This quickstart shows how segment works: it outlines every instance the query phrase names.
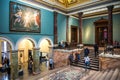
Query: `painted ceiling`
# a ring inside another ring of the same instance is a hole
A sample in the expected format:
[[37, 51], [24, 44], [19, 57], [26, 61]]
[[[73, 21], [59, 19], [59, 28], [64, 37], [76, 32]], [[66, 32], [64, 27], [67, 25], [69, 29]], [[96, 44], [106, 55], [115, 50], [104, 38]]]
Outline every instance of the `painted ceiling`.
[[[68, 7], [72, 7], [77, 4], [81, 4], [92, 1], [93, 0], [48, 0], [57, 4], [61, 4], [61, 6], [68, 8]], [[47, 0], [43, 0], [41, 1], [46, 1], [47, 3]]]

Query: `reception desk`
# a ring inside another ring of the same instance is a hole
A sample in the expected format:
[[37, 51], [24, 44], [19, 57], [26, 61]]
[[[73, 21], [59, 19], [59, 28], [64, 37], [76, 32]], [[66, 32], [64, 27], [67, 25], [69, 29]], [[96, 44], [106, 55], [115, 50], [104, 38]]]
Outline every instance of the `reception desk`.
[[104, 54], [104, 52], [100, 54], [99, 55], [99, 64], [100, 70], [104, 70], [118, 67], [120, 68], [120, 61], [119, 63], [120, 59], [120, 55], [116, 55], [115, 53], [114, 55], [107, 53], [108, 54]]

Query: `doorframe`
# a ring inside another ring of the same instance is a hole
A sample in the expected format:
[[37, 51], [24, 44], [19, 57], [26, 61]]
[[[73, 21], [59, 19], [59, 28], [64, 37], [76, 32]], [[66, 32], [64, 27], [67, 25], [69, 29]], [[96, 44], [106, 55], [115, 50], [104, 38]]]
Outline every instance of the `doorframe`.
[[[95, 29], [95, 43], [99, 44], [99, 36], [98, 33], [99, 35], [98, 31], [99, 33], [99, 28], [106, 28], [107, 30], [108, 31], [108, 26], [96, 26]], [[100, 44], [99, 46], [101, 46]], [[108, 34], [107, 35], [108, 37]], [[108, 32], [107, 32], [107, 33], [108, 33]]]
[[[107, 28], [107, 31], [108, 31], [108, 27], [109, 29], [108, 24], [108, 19], [103, 19], [105, 18], [101, 17], [102, 18], [94, 22], [95, 28], [95, 43], [99, 44], [98, 33], [98, 29], [104, 27], [102, 28]], [[106, 42], [102, 42], [104, 43], [102, 46], [104, 46], [104, 45], [105, 43]], [[108, 34], [107, 35], [108, 37]], [[108, 32], [107, 32], [107, 33], [108, 33]]]
[[77, 44], [78, 42], [78, 26], [71, 25], [71, 29], [70, 27], [71, 31], [71, 36], [70, 40], [71, 38], [70, 42], [72, 43], [72, 28], [76, 28], [77, 30]]

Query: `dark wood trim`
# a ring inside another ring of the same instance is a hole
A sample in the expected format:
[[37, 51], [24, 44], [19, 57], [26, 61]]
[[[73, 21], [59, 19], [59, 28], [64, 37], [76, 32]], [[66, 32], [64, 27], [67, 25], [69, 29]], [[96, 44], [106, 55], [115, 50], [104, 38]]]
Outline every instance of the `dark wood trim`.
[[80, 12], [79, 15], [79, 43], [82, 44], [82, 18], [83, 12]]
[[69, 16], [67, 16], [66, 19], [66, 40], [68, 43], [69, 39], [69, 26], [68, 28], [69, 24]]
[[113, 19], [111, 18], [113, 18], [112, 14], [113, 8], [114, 6], [112, 4], [111, 6], [107, 6], [108, 10], [108, 42], [109, 44], [113, 44]]
[[57, 29], [57, 12], [54, 12], [54, 33], [53, 31], [54, 35], [54, 44], [57, 44], [58, 38], [57, 40], [58, 36], [57, 32], [58, 34]]

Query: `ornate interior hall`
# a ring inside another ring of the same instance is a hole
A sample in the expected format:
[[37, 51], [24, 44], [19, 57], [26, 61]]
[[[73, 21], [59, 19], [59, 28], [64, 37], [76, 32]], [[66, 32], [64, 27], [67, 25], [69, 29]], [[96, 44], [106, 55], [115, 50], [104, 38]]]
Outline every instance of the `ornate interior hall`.
[[1, 0], [0, 3], [1, 6], [0, 11], [1, 12], [0, 19], [0, 80], [120, 80], [120, 38], [119, 34], [120, 26], [120, 0]]

